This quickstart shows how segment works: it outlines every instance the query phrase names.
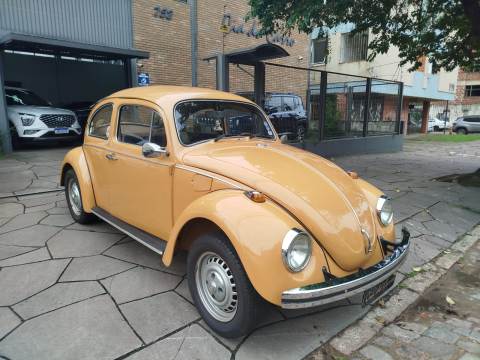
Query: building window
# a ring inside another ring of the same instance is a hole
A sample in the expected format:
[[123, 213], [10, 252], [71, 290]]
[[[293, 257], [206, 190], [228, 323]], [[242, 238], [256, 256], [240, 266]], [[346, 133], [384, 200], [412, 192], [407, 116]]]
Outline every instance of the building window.
[[312, 63], [315, 64], [326, 64], [327, 60], [328, 50], [328, 40], [327, 36], [322, 38], [312, 39], [311, 55]]
[[478, 85], [467, 85], [465, 88], [465, 96], [467, 97], [480, 96], [480, 84]]
[[353, 34], [351, 33], [346, 33], [341, 35], [341, 41], [340, 62], [343, 63], [367, 60], [368, 42], [368, 31], [365, 31]]

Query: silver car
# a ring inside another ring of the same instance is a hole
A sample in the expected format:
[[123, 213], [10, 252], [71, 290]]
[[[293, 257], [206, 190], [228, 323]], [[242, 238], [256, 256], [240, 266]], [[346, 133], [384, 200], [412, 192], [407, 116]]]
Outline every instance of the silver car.
[[31, 91], [26, 89], [11, 87], [5, 87], [5, 91], [8, 117], [10, 122], [10, 126], [13, 146], [18, 147], [25, 142], [49, 141], [72, 140], [79, 139], [81, 135], [81, 128], [77, 120], [75, 113], [66, 109], [55, 108], [49, 103]]
[[459, 134], [466, 134], [471, 133], [480, 132], [480, 115], [471, 115], [469, 116], [465, 116], [457, 118], [455, 122], [453, 124], [453, 131]]

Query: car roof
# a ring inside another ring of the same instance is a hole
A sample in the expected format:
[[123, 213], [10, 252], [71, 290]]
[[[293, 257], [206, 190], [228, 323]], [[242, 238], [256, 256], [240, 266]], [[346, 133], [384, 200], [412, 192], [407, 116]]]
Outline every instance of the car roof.
[[196, 99], [208, 99], [225, 100], [247, 102], [252, 103], [248, 99], [231, 93], [205, 88], [180, 86], [158, 85], [153, 86], [135, 87], [118, 91], [108, 96], [103, 100], [111, 98], [131, 98], [142, 99], [161, 104], [162, 103], [176, 103], [183, 100]]

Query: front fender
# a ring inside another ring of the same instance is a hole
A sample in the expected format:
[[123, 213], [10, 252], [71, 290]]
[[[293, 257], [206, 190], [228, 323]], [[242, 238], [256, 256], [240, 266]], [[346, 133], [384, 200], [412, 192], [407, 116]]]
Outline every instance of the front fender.
[[69, 167], [73, 168], [78, 180], [81, 192], [83, 208], [85, 212], [89, 213], [96, 205], [93, 188], [87, 162], [82, 147], [76, 147], [68, 152], [65, 156], [62, 165], [60, 184], [64, 186], [64, 176]]
[[269, 200], [263, 203], [256, 203], [247, 198], [242, 191], [229, 189], [212, 192], [192, 202], [179, 216], [172, 230], [163, 258], [164, 263], [168, 266], [171, 262], [177, 240], [182, 229], [190, 220], [202, 218], [213, 222], [226, 234], [238, 255], [250, 281], [258, 293], [269, 302], [280, 305], [282, 292], [288, 289], [324, 281], [322, 267], [327, 265], [325, 256], [321, 248], [316, 242], [312, 240], [312, 256], [309, 263], [305, 269], [298, 273], [293, 273], [287, 270], [283, 263], [281, 255], [281, 246], [283, 238], [288, 231], [293, 228], [301, 228], [301, 225], [279, 206]]

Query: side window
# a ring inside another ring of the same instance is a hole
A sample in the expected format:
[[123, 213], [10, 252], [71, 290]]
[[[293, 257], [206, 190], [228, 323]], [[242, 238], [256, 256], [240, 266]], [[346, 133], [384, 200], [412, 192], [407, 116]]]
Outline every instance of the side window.
[[99, 109], [94, 115], [90, 123], [88, 133], [91, 136], [98, 137], [104, 139], [108, 139], [108, 129], [110, 125], [112, 113], [112, 105], [109, 104]]
[[292, 111], [296, 108], [294, 102], [294, 97], [288, 96], [287, 96], [282, 99], [284, 100], [283, 103], [284, 111]]
[[125, 105], [120, 108], [118, 129], [117, 134], [117, 139], [121, 142], [142, 146], [146, 142], [154, 142], [161, 146], [166, 146], [166, 137], [162, 119], [158, 113], [152, 109], [141, 105]]

